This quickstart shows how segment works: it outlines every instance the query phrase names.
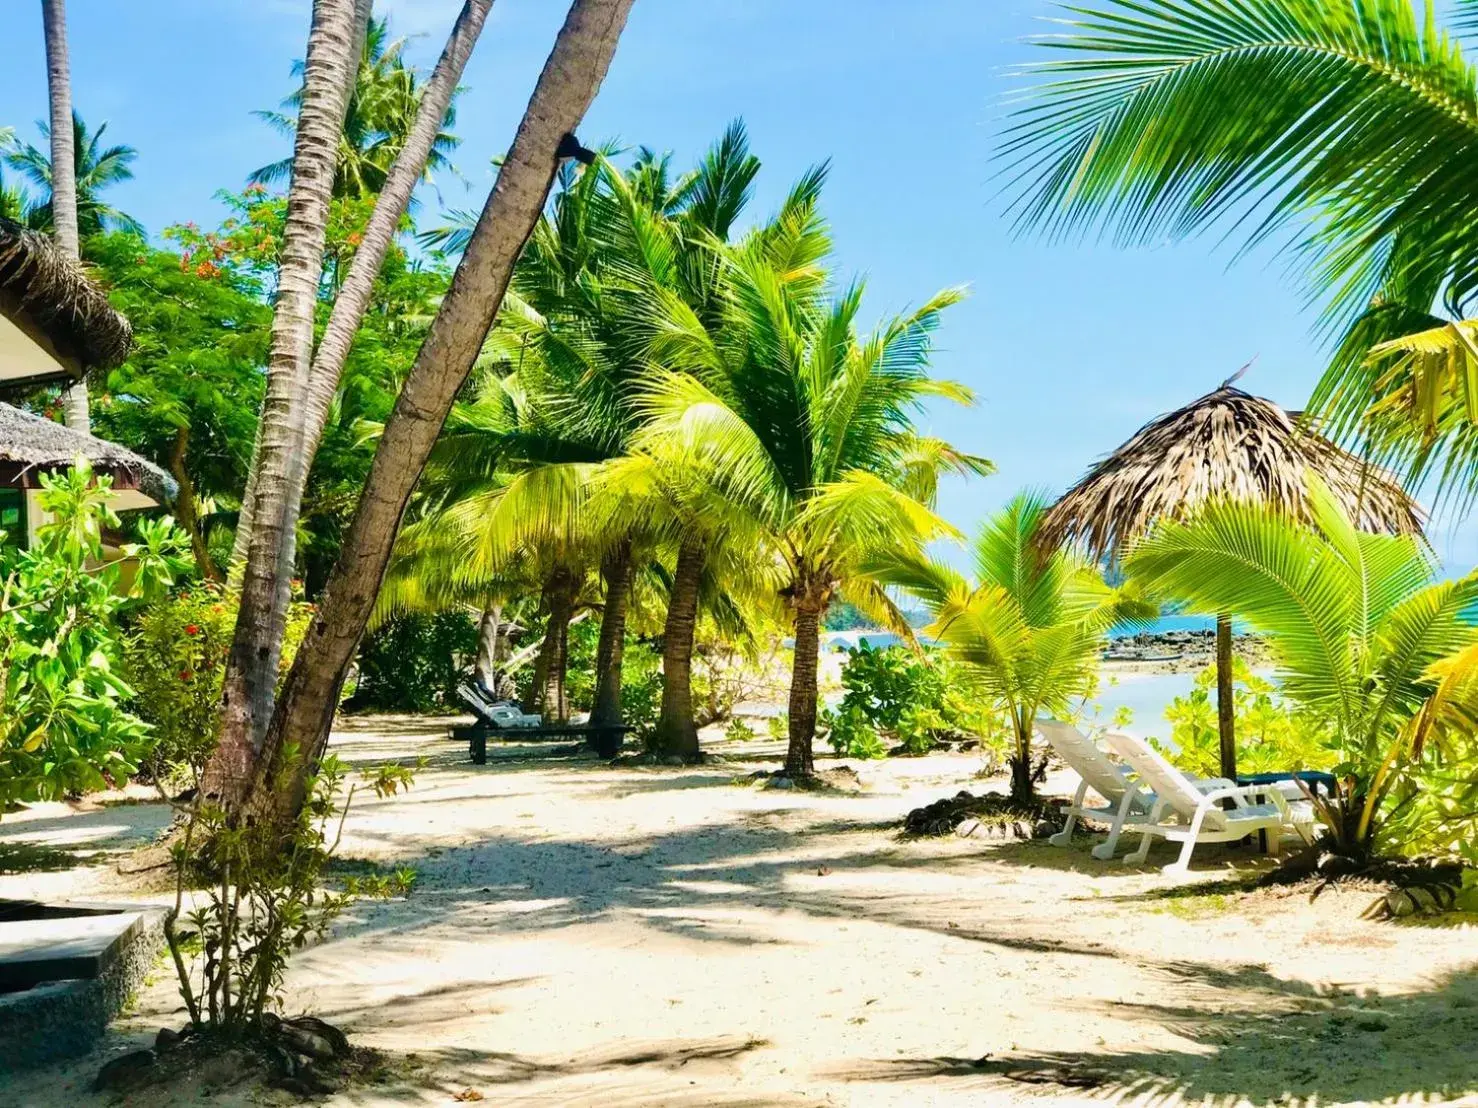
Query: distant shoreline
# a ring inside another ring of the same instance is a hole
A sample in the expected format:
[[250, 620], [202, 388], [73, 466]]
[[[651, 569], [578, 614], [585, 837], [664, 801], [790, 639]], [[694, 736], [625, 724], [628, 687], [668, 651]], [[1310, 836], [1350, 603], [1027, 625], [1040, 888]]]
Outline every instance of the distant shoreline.
[[[1215, 656], [1215, 631], [1201, 629], [1169, 630], [1133, 633], [1115, 637], [1102, 657], [1105, 672], [1148, 675], [1163, 674], [1197, 673], [1213, 664]], [[895, 645], [900, 639], [894, 633], [881, 629], [854, 629], [845, 631], [824, 632], [821, 637], [823, 646], [834, 649], [854, 648], [862, 639], [877, 647]], [[1268, 665], [1268, 652], [1265, 642], [1257, 635], [1234, 634], [1234, 652], [1256, 668]]]

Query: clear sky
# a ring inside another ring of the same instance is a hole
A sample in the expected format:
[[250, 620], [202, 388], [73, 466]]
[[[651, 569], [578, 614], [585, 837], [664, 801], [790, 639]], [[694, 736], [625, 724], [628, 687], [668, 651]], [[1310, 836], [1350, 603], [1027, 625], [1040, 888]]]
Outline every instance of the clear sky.
[[[735, 117], [743, 116], [765, 167], [754, 206], [767, 212], [806, 166], [829, 157], [833, 167], [825, 200], [843, 273], [866, 277], [868, 311], [878, 316], [916, 304], [941, 286], [966, 284], [972, 296], [945, 316], [935, 368], [974, 387], [981, 400], [975, 409], [930, 411], [931, 430], [998, 462], [999, 475], [947, 488], [942, 512], [967, 529], [1024, 485], [1058, 491], [1147, 420], [1210, 389], [1255, 356], [1243, 386], [1293, 408], [1305, 403], [1323, 358], [1298, 286], [1270, 252], [1239, 260], [1213, 236], [1131, 252], [1108, 245], [1056, 245], [1013, 235], [992, 174], [1012, 66], [1043, 54], [1026, 40], [1049, 29], [1046, 0], [638, 0], [610, 75], [581, 132], [588, 145], [610, 138], [670, 150], [687, 164]], [[137, 178], [109, 195], [155, 233], [172, 222], [219, 220], [216, 189], [241, 186], [249, 170], [286, 154], [286, 142], [249, 113], [276, 104], [291, 87], [289, 64], [303, 54], [309, 0], [68, 0], [75, 104], [90, 123], [109, 122], [109, 138], [138, 147]], [[567, 5], [557, 0], [498, 0], [465, 78], [456, 131], [464, 140], [455, 160], [468, 182], [439, 182], [448, 207], [480, 207], [490, 183], [489, 158], [505, 150]], [[0, 121], [32, 142], [47, 99], [38, 3], [12, 0], [0, 85]], [[409, 57], [429, 69], [461, 0], [377, 0], [396, 34], [416, 35]], [[1439, 518], [1432, 537], [1449, 570], [1478, 564], [1478, 529]]]

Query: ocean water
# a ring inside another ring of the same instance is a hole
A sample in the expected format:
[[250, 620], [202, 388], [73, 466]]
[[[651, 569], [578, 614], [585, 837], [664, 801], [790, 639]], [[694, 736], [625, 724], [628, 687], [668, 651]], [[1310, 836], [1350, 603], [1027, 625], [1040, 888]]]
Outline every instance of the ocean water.
[[[1195, 682], [1195, 673], [1160, 674], [1120, 673], [1105, 678], [1095, 702], [1098, 706], [1096, 717], [1091, 714], [1087, 722], [1109, 722], [1118, 708], [1126, 707], [1132, 712], [1132, 720], [1127, 729], [1139, 734], [1168, 739], [1169, 727], [1164, 718], [1164, 710], [1173, 700], [1189, 693]], [[887, 632], [850, 631], [829, 633], [825, 641], [834, 649], [850, 649], [865, 643], [874, 648], [882, 648], [900, 643], [898, 635]], [[1148, 629], [1154, 633], [1213, 630], [1216, 624], [1213, 617], [1177, 615], [1162, 617]], [[1126, 629], [1115, 634], [1126, 635], [1135, 633], [1135, 629]]]

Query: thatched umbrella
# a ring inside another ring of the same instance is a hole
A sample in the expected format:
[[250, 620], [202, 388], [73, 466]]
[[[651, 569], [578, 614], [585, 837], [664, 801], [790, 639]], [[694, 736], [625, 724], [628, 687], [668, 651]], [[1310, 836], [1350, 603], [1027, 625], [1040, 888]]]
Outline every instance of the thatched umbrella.
[[[1269, 401], [1232, 387], [1230, 381], [1218, 389], [1145, 425], [1118, 449], [1098, 463], [1050, 509], [1043, 522], [1041, 541], [1045, 544], [1078, 543], [1094, 557], [1115, 558], [1160, 519], [1183, 519], [1211, 500], [1230, 499], [1268, 504], [1307, 521], [1306, 478], [1311, 471], [1322, 479], [1358, 527], [1370, 531], [1402, 534], [1421, 533], [1422, 512], [1394, 478], [1298, 423], [1297, 417]], [[1235, 779], [1235, 747], [1233, 721], [1231, 619], [1225, 613], [1217, 619], [1218, 706], [1223, 775]]]

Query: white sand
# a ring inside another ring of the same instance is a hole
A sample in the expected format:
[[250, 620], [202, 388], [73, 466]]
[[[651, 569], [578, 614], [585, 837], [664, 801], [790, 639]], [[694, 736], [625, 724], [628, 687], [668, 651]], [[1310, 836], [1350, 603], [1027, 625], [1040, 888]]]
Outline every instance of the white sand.
[[[358, 762], [425, 752], [432, 759], [409, 796], [361, 804], [350, 820], [343, 854], [418, 869], [419, 887], [407, 900], [361, 906], [330, 941], [296, 957], [289, 1004], [342, 1024], [360, 1043], [416, 1056], [422, 1070], [384, 1093], [360, 1088], [331, 1099], [333, 1105], [445, 1104], [469, 1087], [498, 1105], [853, 1105], [1426, 1103], [1478, 1093], [1478, 928], [1458, 923], [1399, 926], [1358, 920], [1369, 894], [1331, 893], [1311, 905], [1301, 898], [1155, 899], [1171, 883], [1157, 872], [1093, 861], [1086, 849], [959, 840], [899, 842], [892, 825], [910, 808], [979, 783], [969, 755], [863, 764], [864, 796], [797, 794], [732, 783], [760, 762], [689, 769], [613, 769], [591, 762], [551, 762], [526, 747], [509, 760], [476, 768], [423, 721], [358, 722], [336, 739], [339, 754]], [[90, 1104], [84, 1089], [102, 1059], [183, 1021], [164, 970], [93, 1059], [0, 1083], [0, 1105]], [[162, 822], [157, 806], [71, 813], [62, 806], [42, 806], [0, 823], [0, 840], [121, 846], [143, 838]], [[0, 878], [0, 895], [119, 895], [109, 866]], [[1197, 863], [1199, 881], [1261, 865], [1240, 851], [1211, 849]], [[170, 1101], [153, 1091], [133, 1104], [196, 1103], [182, 1090]], [[1086, 1090], [1060, 1084], [1087, 1069], [1102, 1083]], [[777, 745], [752, 744], [746, 754], [778, 753]], [[1162, 845], [1150, 861], [1173, 859]]]

